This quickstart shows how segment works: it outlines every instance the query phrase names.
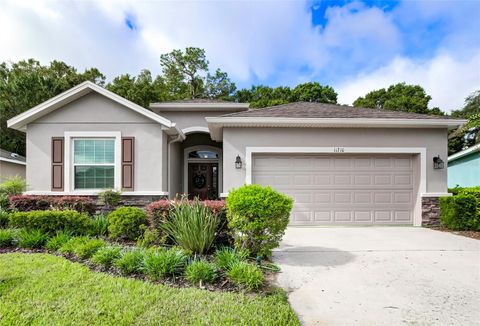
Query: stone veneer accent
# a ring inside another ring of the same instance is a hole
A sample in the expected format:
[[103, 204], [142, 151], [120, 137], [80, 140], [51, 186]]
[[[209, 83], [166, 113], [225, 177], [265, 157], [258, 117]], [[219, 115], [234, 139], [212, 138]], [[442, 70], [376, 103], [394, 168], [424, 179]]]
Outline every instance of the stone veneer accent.
[[422, 197], [422, 226], [440, 226], [440, 214], [439, 197]]
[[121, 202], [120, 200], [119, 206], [134, 206], [142, 208], [146, 206], [152, 202], [155, 201], [162, 199], [168, 199], [168, 196], [164, 195], [122, 195], [121, 198]]
[[[115, 207], [130, 206], [136, 207], [143, 208], [152, 202], [162, 199], [168, 199], [168, 196], [164, 195], [122, 195], [119, 204]], [[97, 213], [103, 212], [103, 213], [107, 212], [102, 204], [100, 204], [98, 200], [98, 196], [87, 196], [96, 200], [96, 209]]]

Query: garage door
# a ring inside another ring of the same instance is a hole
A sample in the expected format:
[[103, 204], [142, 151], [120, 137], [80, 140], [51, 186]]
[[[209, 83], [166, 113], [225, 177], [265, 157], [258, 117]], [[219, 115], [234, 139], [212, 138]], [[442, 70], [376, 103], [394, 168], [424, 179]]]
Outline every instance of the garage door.
[[414, 191], [413, 162], [411, 155], [322, 155], [315, 154], [303, 155], [296, 154], [282, 155], [255, 154], [253, 158], [252, 175], [252, 182], [257, 184], [268, 185], [294, 198], [294, 205], [291, 216], [291, 225], [394, 224], [413, 224]]

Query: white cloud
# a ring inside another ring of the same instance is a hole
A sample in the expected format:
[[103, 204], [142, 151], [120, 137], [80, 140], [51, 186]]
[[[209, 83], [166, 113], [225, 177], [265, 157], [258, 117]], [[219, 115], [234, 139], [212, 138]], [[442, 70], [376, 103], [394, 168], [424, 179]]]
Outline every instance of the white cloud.
[[[475, 82], [473, 58], [462, 60], [456, 53], [465, 53], [461, 46], [464, 37], [456, 34], [448, 39], [455, 39], [455, 56], [445, 54], [419, 62], [405, 54], [405, 41], [396, 18], [412, 19], [408, 26], [413, 25], [417, 11], [424, 24], [440, 15], [445, 15], [449, 12], [442, 3], [437, 11], [426, 8], [435, 4], [417, 5], [419, 10], [409, 10], [408, 3], [402, 4], [396, 12], [386, 13], [375, 7], [368, 7], [359, 2], [330, 7], [325, 13], [327, 24], [323, 27], [311, 25], [310, 2], [290, 1], [262, 1], [252, 2], [230, 1], [202, 1], [174, 2], [122, 0], [82, 1], [29, 1], [5, 0], [0, 2], [0, 61], [14, 61], [33, 57], [45, 64], [54, 59], [62, 60], [78, 68], [97, 67], [110, 79], [121, 73], [137, 74], [144, 67], [155, 73], [160, 73], [159, 56], [174, 49], [195, 46], [205, 48], [212, 69], [221, 68], [241, 87], [249, 87], [251, 83], [277, 85], [292, 85], [311, 80], [338, 85], [341, 101], [350, 102], [353, 96], [360, 95], [391, 81], [415, 81], [422, 84], [434, 98], [431, 104], [450, 107], [455, 104], [453, 98], [458, 95], [460, 102]], [[451, 90], [445, 92], [447, 81], [436, 81], [435, 74], [451, 78]], [[127, 16], [135, 17], [136, 29], [131, 31], [124, 22]], [[456, 20], [452, 28], [460, 29], [459, 21], [463, 20], [464, 12], [455, 13]]]
[[432, 98], [430, 103], [430, 107], [438, 107], [449, 112], [454, 109], [458, 109], [462, 107], [465, 98], [472, 92], [480, 88], [480, 50], [477, 50], [467, 57], [460, 58], [456, 58], [448, 53], [440, 53], [431, 60], [421, 61], [416, 61], [402, 57], [395, 58], [391, 63], [372, 72], [367, 74], [360, 74], [351, 78], [347, 81], [339, 84], [335, 86], [339, 94], [339, 103], [350, 104], [357, 98], [364, 95], [373, 89], [385, 88], [395, 83], [402, 82], [421, 85]]

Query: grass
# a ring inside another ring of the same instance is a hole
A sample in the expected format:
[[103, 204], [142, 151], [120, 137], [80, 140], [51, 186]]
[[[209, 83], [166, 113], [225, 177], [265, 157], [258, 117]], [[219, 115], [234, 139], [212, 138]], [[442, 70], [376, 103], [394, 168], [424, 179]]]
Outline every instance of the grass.
[[299, 325], [298, 320], [282, 294], [268, 296], [233, 293], [216, 293], [192, 288], [180, 289], [90, 271], [87, 267], [77, 263], [73, 263], [61, 257], [45, 254], [0, 254], [0, 325], [23, 325], [27, 324], [46, 325], [205, 325]]

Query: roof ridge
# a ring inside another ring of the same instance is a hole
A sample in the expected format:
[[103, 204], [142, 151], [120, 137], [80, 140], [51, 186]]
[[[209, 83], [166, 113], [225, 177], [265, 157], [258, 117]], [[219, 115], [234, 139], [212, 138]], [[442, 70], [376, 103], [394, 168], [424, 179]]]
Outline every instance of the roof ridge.
[[397, 118], [418, 119], [455, 119], [446, 115], [432, 115], [421, 113], [382, 109], [361, 107], [355, 107], [350, 105], [316, 102], [298, 101], [278, 105], [261, 108], [252, 108], [246, 111], [226, 114], [221, 117], [269, 117], [288, 118], [292, 117], [313, 118], [384, 118], [393, 119]]

